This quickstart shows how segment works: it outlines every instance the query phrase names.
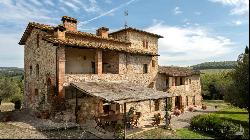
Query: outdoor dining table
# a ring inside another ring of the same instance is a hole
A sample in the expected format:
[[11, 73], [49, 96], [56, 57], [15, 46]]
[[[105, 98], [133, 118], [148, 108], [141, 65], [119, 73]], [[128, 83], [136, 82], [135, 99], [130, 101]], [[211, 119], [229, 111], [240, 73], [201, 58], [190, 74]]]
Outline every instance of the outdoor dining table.
[[115, 124], [119, 121], [122, 121], [124, 116], [123, 115], [122, 113], [118, 114], [108, 115], [103, 115], [99, 117], [104, 123], [105, 121], [105, 124], [109, 124], [109, 125], [113, 123], [114, 124]]

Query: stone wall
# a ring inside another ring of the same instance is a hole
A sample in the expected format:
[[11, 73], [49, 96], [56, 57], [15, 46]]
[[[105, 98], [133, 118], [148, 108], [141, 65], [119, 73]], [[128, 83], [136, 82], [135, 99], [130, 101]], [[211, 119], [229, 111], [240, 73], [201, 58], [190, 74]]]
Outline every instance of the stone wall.
[[152, 121], [153, 116], [158, 113], [160, 113], [162, 118], [163, 116], [164, 118], [165, 112], [165, 99], [159, 99], [159, 110], [156, 111], [155, 108], [154, 100], [139, 101], [137, 102], [127, 103], [126, 108], [126, 112], [128, 112], [131, 107], [133, 107], [135, 108], [135, 112], [141, 112], [142, 114], [141, 118], [139, 120], [139, 126], [147, 125], [151, 125], [149, 123], [153, 122]]
[[[128, 39], [132, 44], [131, 43], [131, 48], [138, 48], [144, 50], [149, 50], [147, 51], [158, 53], [158, 39], [157, 37], [153, 37], [149, 35], [145, 35], [144, 33], [134, 32], [129, 32], [128, 35]], [[143, 41], [147, 41], [148, 43], [148, 48], [143, 48]]]
[[92, 62], [95, 62], [95, 50], [93, 49], [83, 49], [71, 48], [67, 48], [65, 49], [66, 55], [65, 69], [66, 74], [89, 74], [93, 73], [92, 64]]
[[118, 74], [119, 72], [119, 54], [118, 52], [110, 51], [103, 51], [102, 57], [103, 67], [103, 73], [109, 73]]
[[143, 74], [143, 65], [146, 64], [147, 64], [148, 68], [148, 73], [151, 73], [151, 69], [152, 63], [151, 65], [152, 59], [152, 57], [150, 56], [143, 56], [137, 55], [127, 54], [127, 74]]
[[[98, 116], [102, 114], [103, 112], [103, 101], [96, 97], [92, 97], [87, 95], [86, 96], [79, 98], [78, 99], [78, 107], [79, 109], [77, 114], [78, 122], [79, 123], [83, 125], [88, 125], [95, 126], [94, 116]], [[159, 99], [159, 110], [155, 110], [155, 105], [154, 100], [150, 100], [140, 101], [136, 102], [126, 103], [126, 112], [128, 112], [131, 107], [135, 107], [135, 112], [141, 112], [142, 115], [139, 120], [139, 126], [148, 125], [152, 122], [152, 119], [155, 114], [160, 113], [163, 118], [165, 114], [165, 99]], [[67, 110], [63, 112], [65, 115], [64, 120], [67, 121], [75, 121], [75, 110], [76, 100], [75, 98], [73, 99], [69, 99], [67, 100], [68, 104]], [[123, 113], [124, 113], [124, 106], [122, 103], [119, 108], [121, 110], [117, 110], [116, 105], [115, 103], [112, 103], [110, 109], [115, 111], [116, 114]]]
[[[48, 99], [48, 87], [47, 82], [50, 78], [51, 82], [51, 87], [55, 86], [56, 84], [56, 47], [52, 45], [54, 44], [48, 43], [42, 40], [42, 36], [46, 34], [47, 33], [36, 29], [34, 29], [28, 38], [24, 47], [24, 59], [25, 81], [25, 88], [24, 92], [25, 96], [25, 107], [29, 107], [33, 109], [37, 109], [35, 108], [39, 106], [39, 104], [44, 104]], [[32, 67], [32, 73], [30, 69], [30, 68]], [[37, 38], [38, 36], [39, 40], [38, 42]], [[40, 70], [35, 70], [38, 69]]]
[[[199, 75], [195, 75], [187, 77], [186, 76], [183, 80], [184, 85], [180, 85], [180, 77], [174, 78], [176, 77], [168, 77], [166, 75], [162, 74], [158, 74], [157, 76], [156, 85], [156, 89], [161, 91], [165, 91], [171, 94], [175, 94], [175, 96], [181, 96], [182, 98], [182, 105], [185, 107], [187, 107], [187, 103], [185, 102], [188, 101], [188, 105], [193, 105], [193, 96], [195, 99], [195, 105], [196, 105], [200, 106], [201, 104], [202, 99], [201, 92], [200, 79]], [[167, 88], [166, 83], [167, 78], [169, 79], [169, 88]], [[177, 85], [179, 85], [180, 86], [174, 86], [175, 84], [175, 79], [177, 79]], [[175, 100], [173, 97], [173, 106], [175, 106], [174, 101]], [[189, 83], [189, 79], [191, 79], [191, 83]], [[186, 99], [187, 96], [188, 100], [186, 100]]]
[[[133, 31], [129, 31], [125, 32], [119, 32], [115, 34], [112, 34], [113, 38], [120, 40], [127, 41], [128, 41], [132, 43], [130, 47], [133, 48], [145, 50], [152, 52], [158, 53], [158, 38], [156, 37], [151, 36], [144, 33], [137, 32]], [[148, 43], [148, 48], [143, 48], [143, 41], [147, 41]]]

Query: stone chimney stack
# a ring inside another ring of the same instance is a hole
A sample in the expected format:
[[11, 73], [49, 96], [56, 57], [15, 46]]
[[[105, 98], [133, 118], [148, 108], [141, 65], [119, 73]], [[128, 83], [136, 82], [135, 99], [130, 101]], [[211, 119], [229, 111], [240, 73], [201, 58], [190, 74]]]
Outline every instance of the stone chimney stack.
[[66, 28], [62, 25], [58, 25], [54, 30], [54, 37], [55, 37], [59, 39], [65, 39], [65, 34]]
[[61, 20], [62, 20], [63, 24], [63, 26], [67, 29], [65, 30], [73, 31], [77, 31], [77, 19], [71, 17], [65, 16], [63, 16]]
[[96, 30], [96, 35], [99, 36], [103, 37], [104, 38], [108, 38], [108, 34], [109, 28], [103, 27], [100, 28]]

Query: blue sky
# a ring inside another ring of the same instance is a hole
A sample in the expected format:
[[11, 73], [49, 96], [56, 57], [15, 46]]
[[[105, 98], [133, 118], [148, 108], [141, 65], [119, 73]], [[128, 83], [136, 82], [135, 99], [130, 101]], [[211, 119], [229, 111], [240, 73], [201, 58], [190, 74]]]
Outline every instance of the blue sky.
[[124, 27], [124, 11], [128, 9], [128, 15], [126, 18], [129, 26], [137, 28], [162, 35], [164, 38], [159, 40], [159, 65], [166, 65], [187, 66], [208, 61], [213, 61], [236, 60], [238, 55], [243, 52], [246, 45], [249, 45], [249, 0], [0, 0], [0, 66], [10, 66], [23, 67], [23, 47], [18, 45], [18, 43], [29, 21], [32, 21], [54, 25], [61, 23], [61, 17], [64, 15], [71, 16], [78, 19], [78, 29], [82, 31], [95, 33], [96, 28], [103, 26], [109, 27], [111, 32], [120, 29]]

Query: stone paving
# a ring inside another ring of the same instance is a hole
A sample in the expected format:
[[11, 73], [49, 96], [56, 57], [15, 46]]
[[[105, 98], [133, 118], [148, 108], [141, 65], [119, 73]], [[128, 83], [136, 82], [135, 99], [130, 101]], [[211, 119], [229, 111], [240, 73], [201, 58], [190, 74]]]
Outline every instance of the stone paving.
[[195, 111], [191, 112], [190, 111], [186, 111], [182, 114], [179, 116], [173, 116], [172, 114], [171, 125], [171, 126], [173, 129], [177, 129], [186, 128], [190, 126], [191, 118], [193, 117], [201, 114], [214, 112], [220, 110], [217, 108], [216, 110], [214, 107], [208, 106], [206, 110], [203, 110], [199, 107], [195, 108]]

